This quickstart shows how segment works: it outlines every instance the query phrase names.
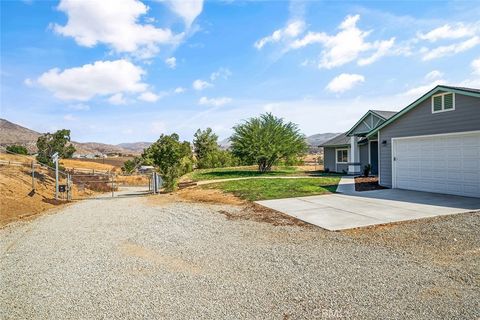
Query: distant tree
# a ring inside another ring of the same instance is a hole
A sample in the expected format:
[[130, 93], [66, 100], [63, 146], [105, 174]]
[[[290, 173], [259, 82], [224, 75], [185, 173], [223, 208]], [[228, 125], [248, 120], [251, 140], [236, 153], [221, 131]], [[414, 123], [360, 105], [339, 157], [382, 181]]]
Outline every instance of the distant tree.
[[190, 143], [186, 141], [180, 142], [178, 134], [174, 134], [168, 135], [161, 135], [159, 139], [148, 148], [144, 152], [142, 156], [148, 161], [150, 160], [158, 169], [160, 175], [164, 181], [164, 185], [165, 191], [172, 191], [176, 189], [179, 177], [193, 170], [193, 156]]
[[263, 172], [270, 171], [272, 166], [276, 164], [279, 160], [284, 160], [293, 161], [290, 159], [300, 157], [304, 155], [308, 148], [304, 135], [300, 133], [297, 125], [291, 122], [285, 123], [282, 118], [276, 117], [269, 112], [258, 117], [250, 119], [234, 127], [234, 133], [230, 139], [232, 143], [231, 149], [234, 155], [238, 157], [244, 162], [252, 164], [257, 164], [259, 171]]
[[26, 155], [28, 154], [28, 150], [23, 146], [17, 145], [9, 145], [11, 146], [7, 146], [6, 149], [7, 151], [16, 154]]
[[71, 141], [70, 134], [70, 130], [64, 129], [56, 131], [54, 134], [47, 133], [39, 137], [36, 144], [38, 149], [37, 160], [42, 163], [53, 166], [53, 162], [51, 157], [54, 153], [58, 152], [60, 158], [71, 158], [73, 154], [76, 150], [74, 146], [69, 142]]
[[135, 169], [137, 164], [135, 160], [135, 159], [131, 160], [126, 160], [123, 165], [121, 171], [127, 174], [131, 174]]
[[212, 168], [232, 166], [238, 164], [238, 160], [230, 151], [221, 149], [218, 143], [218, 136], [214, 134], [211, 128], [208, 128], [204, 130], [198, 129], [194, 135], [193, 145], [196, 158], [197, 162], [197, 168]]

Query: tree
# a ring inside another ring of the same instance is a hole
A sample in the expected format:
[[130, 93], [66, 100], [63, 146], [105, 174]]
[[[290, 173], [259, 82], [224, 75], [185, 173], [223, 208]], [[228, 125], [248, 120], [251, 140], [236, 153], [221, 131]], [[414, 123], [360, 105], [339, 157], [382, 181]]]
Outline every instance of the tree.
[[308, 148], [304, 135], [300, 133], [297, 125], [291, 122], [285, 123], [282, 118], [275, 117], [270, 113], [266, 113], [256, 118], [252, 118], [234, 127], [234, 133], [230, 139], [232, 143], [231, 147], [233, 154], [237, 156], [244, 162], [258, 165], [259, 171], [263, 172], [270, 171], [272, 166], [280, 160], [290, 160], [295, 157], [297, 158], [305, 154]]
[[193, 170], [193, 157], [190, 143], [186, 141], [180, 142], [178, 134], [174, 134], [168, 135], [161, 135], [159, 139], [148, 148], [144, 152], [143, 156], [150, 159], [157, 168], [164, 182], [165, 191], [172, 191], [176, 189], [179, 177]]
[[121, 170], [125, 173], [130, 174], [135, 170], [137, 164], [135, 160], [136, 160], [136, 158], [132, 160], [126, 160], [123, 165]]
[[218, 144], [218, 136], [214, 134], [211, 128], [208, 128], [204, 130], [198, 129], [194, 135], [193, 145], [196, 158], [197, 162], [197, 168], [213, 168], [230, 166], [234, 165], [238, 162], [235, 158], [232, 153], [226, 150], [221, 150]]
[[52, 166], [54, 165], [51, 157], [54, 153], [58, 152], [60, 158], [71, 158], [73, 154], [76, 150], [74, 146], [69, 142], [71, 141], [70, 134], [70, 130], [64, 129], [56, 131], [54, 134], [47, 133], [39, 137], [36, 144], [38, 149], [37, 160], [42, 163]]
[[23, 146], [17, 145], [9, 145], [11, 146], [7, 146], [6, 149], [8, 152], [16, 154], [26, 155], [28, 154], [28, 150]]
[[219, 149], [218, 142], [218, 135], [214, 134], [211, 128], [207, 128], [206, 130], [202, 130], [198, 129], [194, 135], [193, 145], [195, 154], [197, 159], [199, 168], [203, 168], [204, 161], [209, 155], [218, 151]]

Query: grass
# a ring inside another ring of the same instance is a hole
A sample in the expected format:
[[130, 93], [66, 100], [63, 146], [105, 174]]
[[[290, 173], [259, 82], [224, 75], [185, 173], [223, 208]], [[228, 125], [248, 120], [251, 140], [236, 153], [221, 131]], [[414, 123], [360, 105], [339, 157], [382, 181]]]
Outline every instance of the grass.
[[203, 185], [201, 188], [208, 189], [219, 189], [225, 192], [229, 192], [242, 199], [252, 201], [273, 199], [305, 196], [322, 194], [335, 192], [340, 179], [340, 177], [332, 176], [325, 176], [316, 178], [295, 178], [291, 179], [285, 178], [253, 179], [235, 180]]
[[301, 168], [293, 167], [274, 167], [272, 171], [263, 173], [258, 171], [256, 166], [245, 166], [243, 167], [215, 168], [216, 169], [202, 169], [196, 170], [188, 174], [185, 178], [190, 179], [194, 181], [239, 178], [243, 178], [267, 176], [269, 177], [274, 176], [289, 176], [316, 175], [322, 175], [322, 172], [318, 171], [306, 171]]

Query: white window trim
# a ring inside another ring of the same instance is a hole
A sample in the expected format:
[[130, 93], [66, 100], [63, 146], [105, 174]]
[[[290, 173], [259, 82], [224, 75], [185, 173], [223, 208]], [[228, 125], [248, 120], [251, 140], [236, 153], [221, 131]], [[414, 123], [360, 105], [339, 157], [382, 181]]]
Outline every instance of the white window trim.
[[[431, 100], [431, 109], [433, 114], [438, 113], [446, 112], [455, 110], [455, 93], [451, 92], [445, 92], [443, 93], [432, 95]], [[449, 109], [445, 109], [444, 100], [444, 96], [448, 94], [452, 94], [453, 106], [453, 108]], [[441, 102], [442, 100], [442, 106], [441, 110], [435, 111], [434, 108], [434, 98], [440, 96], [442, 97]]]
[[[347, 148], [337, 148], [339, 149], [335, 149], [335, 154], [336, 164], [345, 164], [349, 163], [350, 156], [349, 153], [349, 149]], [[347, 161], [345, 162], [339, 162], [338, 159], [338, 151], [347, 151]]]

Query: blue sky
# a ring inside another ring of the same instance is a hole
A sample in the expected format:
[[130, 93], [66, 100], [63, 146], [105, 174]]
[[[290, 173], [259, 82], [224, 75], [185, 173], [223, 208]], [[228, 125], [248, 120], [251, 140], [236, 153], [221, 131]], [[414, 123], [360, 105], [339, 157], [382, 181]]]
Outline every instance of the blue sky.
[[268, 111], [298, 124], [305, 134], [345, 131], [368, 109], [399, 110], [439, 83], [480, 88], [480, 3], [473, 1], [400, 1], [334, 1], [163, 1], [32, 1], [1, 1], [1, 117], [42, 132], [71, 128], [73, 139], [83, 142], [90, 141], [113, 143], [156, 140], [161, 133], [176, 132], [189, 141], [197, 128], [212, 127], [223, 139], [230, 135], [232, 126], [245, 119]]

